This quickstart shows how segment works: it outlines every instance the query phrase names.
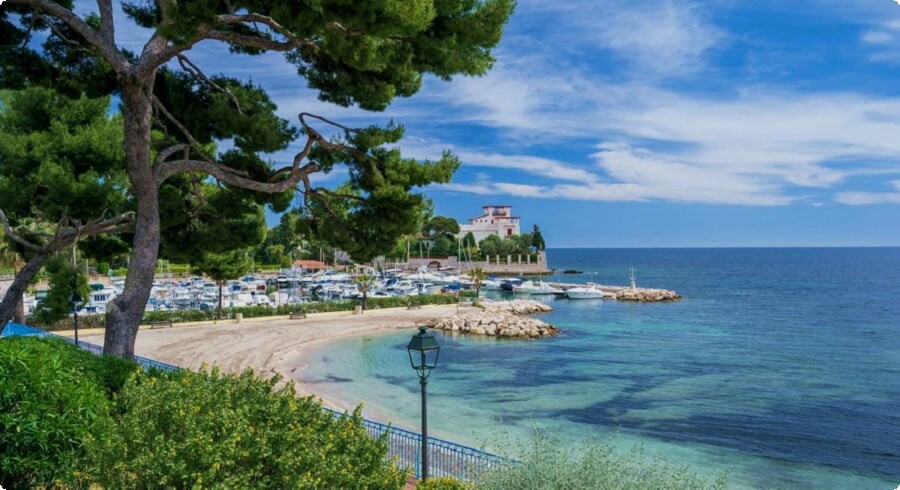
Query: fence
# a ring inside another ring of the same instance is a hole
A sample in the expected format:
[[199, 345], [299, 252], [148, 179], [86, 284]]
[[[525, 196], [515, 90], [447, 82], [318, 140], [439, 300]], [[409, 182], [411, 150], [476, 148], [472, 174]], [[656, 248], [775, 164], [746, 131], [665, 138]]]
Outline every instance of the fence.
[[[504, 463], [505, 459], [500, 456], [474, 448], [428, 436], [429, 477], [442, 477], [447, 476], [470, 481], [480, 472], [496, 467]], [[412, 432], [369, 420], [363, 418], [363, 424], [370, 436], [376, 438], [387, 435], [388, 449], [388, 457], [397, 461], [398, 466], [411, 469], [416, 477], [421, 477], [421, 434]], [[9, 322], [3, 332], [2, 337], [31, 336], [57, 338], [75, 344], [74, 339], [53, 334], [37, 328]], [[140, 356], [135, 356], [135, 361], [145, 368], [154, 368], [169, 372], [178, 371], [179, 367]], [[102, 347], [97, 345], [80, 341], [78, 346], [98, 355], [102, 354]], [[337, 418], [344, 413], [322, 407]]]

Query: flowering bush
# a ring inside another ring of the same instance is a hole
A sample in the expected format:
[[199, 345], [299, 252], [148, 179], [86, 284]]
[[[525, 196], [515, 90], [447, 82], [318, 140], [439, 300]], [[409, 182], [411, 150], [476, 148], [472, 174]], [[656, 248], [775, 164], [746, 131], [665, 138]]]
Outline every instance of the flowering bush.
[[239, 375], [224, 375], [215, 371], [184, 372], [168, 375], [140, 374], [131, 379], [120, 392], [120, 414], [110, 435], [102, 439], [94, 438], [88, 443], [92, 481], [106, 488], [136, 488], [150, 484], [173, 488], [401, 488], [407, 475], [386, 460], [387, 444], [385, 439], [373, 439], [367, 435], [359, 411], [339, 417], [323, 411], [319, 402], [312, 398], [297, 398], [292, 385], [279, 386], [279, 379], [264, 380], [247, 371]]
[[6, 488], [32, 488], [58, 485], [77, 486], [79, 463], [85, 455], [84, 441], [88, 436], [101, 437], [108, 428], [112, 404], [106, 395], [105, 386], [112, 390], [120, 383], [122, 377], [132, 373], [135, 365], [119, 360], [106, 378], [107, 358], [96, 357], [65, 342], [56, 340], [21, 337], [0, 340], [0, 485]]

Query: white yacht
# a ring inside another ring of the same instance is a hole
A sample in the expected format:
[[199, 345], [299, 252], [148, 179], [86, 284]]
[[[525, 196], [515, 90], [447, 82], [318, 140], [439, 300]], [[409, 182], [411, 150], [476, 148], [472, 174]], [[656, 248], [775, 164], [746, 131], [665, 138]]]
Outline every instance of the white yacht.
[[604, 299], [604, 292], [592, 285], [588, 285], [586, 286], [582, 286], [571, 288], [565, 291], [566, 297], [570, 299]]
[[562, 290], [554, 287], [549, 284], [542, 281], [536, 281], [534, 282], [525, 282], [519, 286], [513, 288], [514, 293], [518, 294], [541, 295], [548, 295], [565, 294]]

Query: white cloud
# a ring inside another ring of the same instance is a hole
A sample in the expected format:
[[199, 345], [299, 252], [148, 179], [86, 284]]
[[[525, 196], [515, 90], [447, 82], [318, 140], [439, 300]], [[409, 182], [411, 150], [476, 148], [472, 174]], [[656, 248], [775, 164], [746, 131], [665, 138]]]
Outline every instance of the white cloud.
[[900, 180], [888, 181], [888, 185], [894, 188], [895, 192], [846, 192], [838, 193], [835, 198], [836, 201], [844, 204], [853, 205], [891, 204], [900, 204]]
[[864, 33], [861, 39], [864, 42], [869, 44], [884, 45], [892, 43], [895, 39], [894, 35], [891, 33], [883, 31], [869, 31]]
[[869, 61], [892, 63], [900, 62], [900, 25], [900, 18], [881, 23], [876, 29], [869, 30], [863, 33], [860, 39], [863, 43], [869, 45], [873, 50], [869, 55]]
[[[499, 68], [483, 79], [470, 79], [448, 85], [443, 103], [466, 111], [445, 110], [446, 120], [474, 121], [500, 130], [503, 142], [517, 142], [526, 148], [538, 138], [542, 143], [564, 144], [573, 139], [594, 139], [603, 151], [592, 157], [598, 165], [591, 169], [591, 156], [586, 154], [582, 166], [557, 162], [563, 168], [574, 171], [567, 178], [546, 161], [529, 162], [510, 154], [485, 156], [483, 152], [471, 152], [473, 164], [517, 169], [556, 180], [584, 181], [585, 186], [562, 188], [548, 181], [542, 195], [559, 197], [637, 200], [661, 200], [758, 205], [775, 205], [804, 200], [811, 189], [828, 189], [859, 175], [886, 174], [900, 175], [900, 98], [833, 92], [802, 92], [759, 86], [737, 89], [733, 95], [708, 96], [681, 93], [636, 82], [609, 83], [573, 69], [564, 78], [544, 59], [537, 57], [507, 65], [501, 60]], [[631, 186], [610, 188], [590, 185], [596, 183]], [[523, 103], [509, 103], [518, 96]], [[457, 148], [458, 155], [467, 149]]]
[[530, 1], [519, 1], [519, 10], [527, 14], [547, 18], [547, 23], [555, 23], [561, 27], [553, 33], [558, 44], [579, 45], [589, 49], [600, 47], [611, 50], [623, 60], [630, 64], [643, 76], [675, 76], [689, 74], [704, 67], [706, 53], [726, 40], [727, 33], [712, 23], [700, 4], [690, 1], [666, 0], [649, 0], [638, 2], [623, 0], [571, 0], [564, 2]]
[[555, 160], [525, 155], [510, 155], [463, 151], [456, 153], [464, 165], [521, 170], [521, 171], [555, 180], [590, 182], [597, 180], [597, 176], [587, 170]]
[[725, 33], [708, 22], [697, 5], [687, 2], [664, 1], [629, 3], [629, 8], [612, 10], [610, 14], [604, 16], [596, 31], [598, 39], [606, 46], [621, 53], [623, 57], [639, 66], [643, 71], [666, 75], [680, 74], [695, 71], [704, 66], [704, 54], [725, 39]]

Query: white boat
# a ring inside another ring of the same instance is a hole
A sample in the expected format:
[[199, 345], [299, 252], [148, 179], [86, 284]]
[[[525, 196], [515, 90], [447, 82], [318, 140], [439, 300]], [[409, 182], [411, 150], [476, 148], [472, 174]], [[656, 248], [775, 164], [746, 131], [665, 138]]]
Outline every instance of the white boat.
[[570, 299], [604, 299], [604, 292], [597, 288], [592, 286], [581, 286], [568, 289], [565, 292], [566, 297]]
[[565, 294], [562, 290], [554, 287], [542, 281], [535, 282], [525, 282], [521, 285], [513, 288], [514, 293], [518, 294], [541, 295], [548, 295]]

